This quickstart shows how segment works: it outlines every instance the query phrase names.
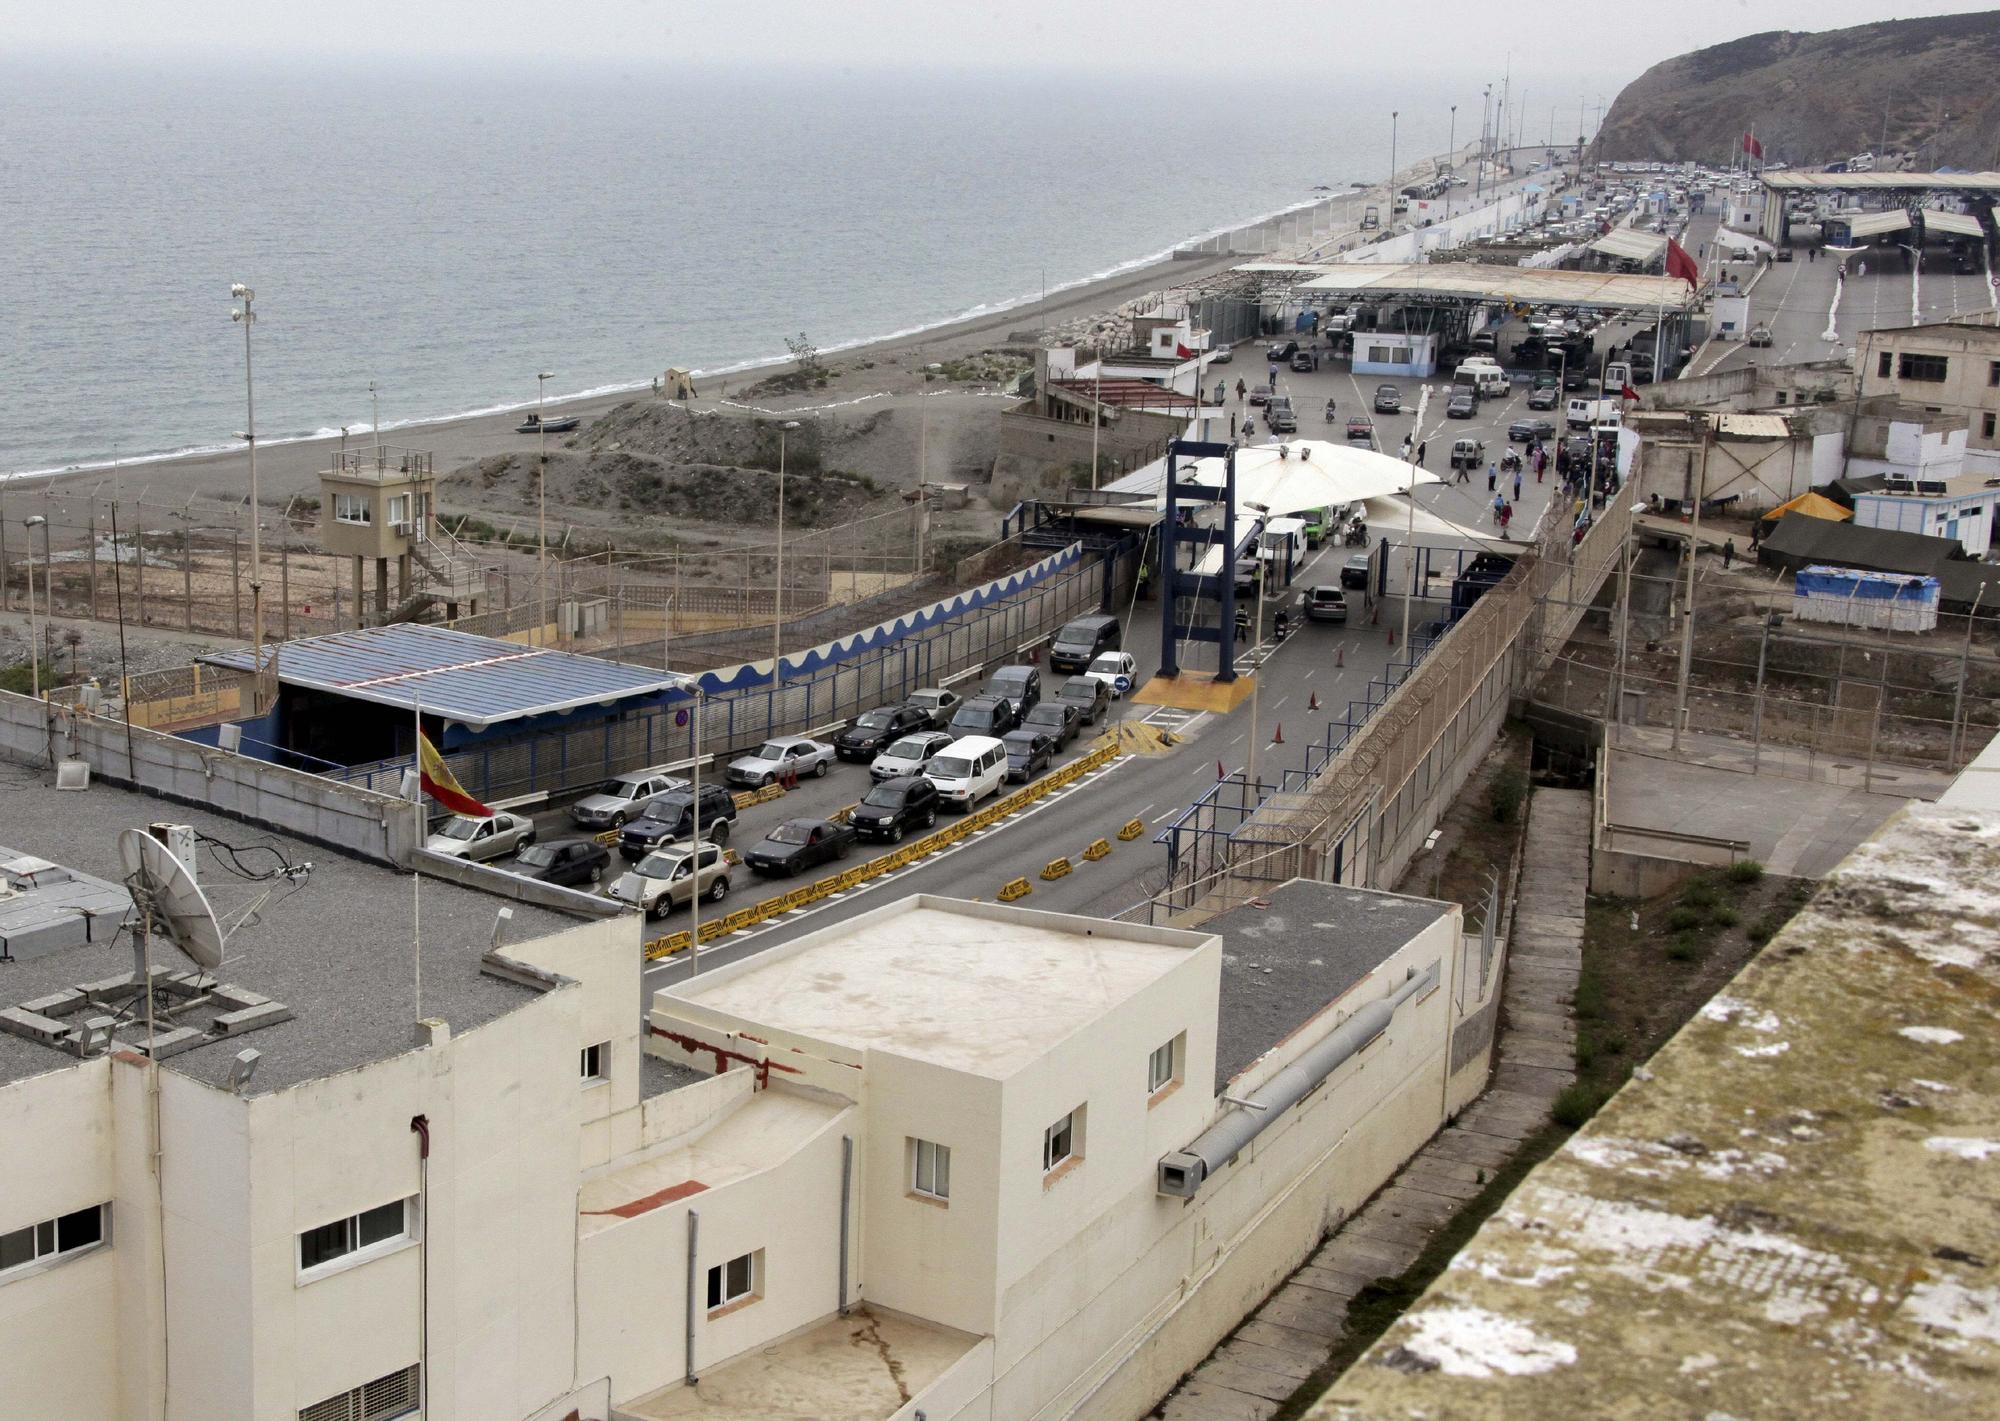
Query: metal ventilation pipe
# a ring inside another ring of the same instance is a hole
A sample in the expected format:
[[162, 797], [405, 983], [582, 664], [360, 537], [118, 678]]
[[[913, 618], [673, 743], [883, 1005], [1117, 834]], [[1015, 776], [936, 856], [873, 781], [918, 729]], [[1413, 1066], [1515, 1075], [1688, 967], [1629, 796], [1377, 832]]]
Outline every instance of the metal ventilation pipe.
[[1247, 1145], [1344, 1064], [1387, 1030], [1400, 1006], [1439, 981], [1440, 964], [1434, 961], [1423, 973], [1414, 973], [1386, 997], [1366, 1004], [1259, 1089], [1248, 1096], [1183, 1149], [1164, 1156], [1158, 1166], [1158, 1192], [1163, 1195], [1192, 1199], [1205, 1180], [1233, 1160]]

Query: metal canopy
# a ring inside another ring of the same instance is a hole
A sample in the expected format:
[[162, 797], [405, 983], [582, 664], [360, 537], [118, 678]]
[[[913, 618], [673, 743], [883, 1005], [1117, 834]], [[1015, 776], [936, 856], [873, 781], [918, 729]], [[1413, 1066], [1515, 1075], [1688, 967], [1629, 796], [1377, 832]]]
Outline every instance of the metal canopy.
[[1966, 214], [1925, 209], [1918, 213], [1927, 232], [1932, 233], [1942, 233], [1979, 239], [1985, 235], [1984, 230], [1976, 217]]
[[[680, 676], [567, 652], [541, 648], [419, 624], [398, 624], [337, 633], [283, 644], [276, 659], [280, 683], [393, 707], [414, 714], [419, 705], [424, 713], [477, 730], [508, 721], [655, 694], [685, 684]], [[256, 669], [248, 649], [203, 655], [203, 662], [244, 671]]]
[[1856, 238], [1879, 236], [1908, 229], [1911, 225], [1909, 214], [1901, 209], [1892, 211], [1871, 213], [1844, 219], [1852, 236]]
[[1628, 311], [1683, 308], [1693, 289], [1679, 277], [1502, 267], [1471, 263], [1352, 264], [1299, 283], [1297, 290], [1338, 298], [1433, 298]]
[[1924, 172], [1807, 173], [1790, 171], [1764, 174], [1762, 183], [1770, 191], [1873, 190], [1905, 191], [1946, 190], [1961, 191], [2000, 190], [2000, 172]]
[[1660, 258], [1666, 249], [1667, 237], [1621, 227], [1589, 243], [1591, 249], [1616, 258], [1645, 262], [1649, 262]]

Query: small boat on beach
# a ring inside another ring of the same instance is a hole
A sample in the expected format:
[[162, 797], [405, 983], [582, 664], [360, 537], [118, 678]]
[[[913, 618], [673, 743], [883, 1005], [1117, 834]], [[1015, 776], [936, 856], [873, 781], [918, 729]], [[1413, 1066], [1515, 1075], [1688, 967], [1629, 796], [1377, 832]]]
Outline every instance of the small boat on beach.
[[526, 418], [524, 422], [516, 427], [516, 432], [528, 434], [540, 433], [553, 434], [575, 431], [580, 425], [580, 416], [567, 416], [543, 420], [539, 415], [531, 413]]

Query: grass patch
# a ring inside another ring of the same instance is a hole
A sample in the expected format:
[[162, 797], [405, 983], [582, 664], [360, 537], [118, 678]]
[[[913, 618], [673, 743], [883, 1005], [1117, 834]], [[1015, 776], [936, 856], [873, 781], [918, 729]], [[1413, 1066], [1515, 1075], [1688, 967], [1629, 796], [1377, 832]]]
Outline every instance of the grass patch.
[[1680, 903], [1685, 909], [1706, 910], [1715, 907], [1721, 900], [1719, 892], [1713, 883], [1701, 878], [1696, 878], [1685, 885], [1680, 896]]
[[1762, 864], [1753, 860], [1741, 860], [1731, 864], [1725, 872], [1725, 876], [1731, 884], [1744, 885], [1756, 884], [1764, 877], [1765, 870]]
[[1664, 924], [1669, 930], [1678, 932], [1699, 927], [1706, 921], [1704, 913], [1696, 907], [1683, 905], [1674, 907], [1665, 915]]
[[1488, 808], [1494, 822], [1505, 825], [1515, 823], [1527, 795], [1527, 778], [1517, 767], [1509, 765], [1494, 775], [1488, 790]]
[[1683, 932], [1675, 936], [1666, 948], [1666, 956], [1669, 960], [1677, 962], [1689, 962], [1698, 961], [1702, 955], [1699, 940], [1692, 932]]

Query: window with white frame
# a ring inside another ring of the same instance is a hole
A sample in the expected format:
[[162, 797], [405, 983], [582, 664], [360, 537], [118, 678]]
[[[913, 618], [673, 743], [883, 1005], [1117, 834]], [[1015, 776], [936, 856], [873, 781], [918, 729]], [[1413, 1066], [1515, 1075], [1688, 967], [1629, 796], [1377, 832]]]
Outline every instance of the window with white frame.
[[387, 521], [391, 526], [404, 525], [409, 522], [410, 497], [408, 493], [391, 495], [387, 501], [386, 508]]
[[413, 1364], [300, 1409], [297, 1421], [387, 1421], [417, 1413], [421, 1401], [420, 1364]]
[[1149, 1096], [1157, 1094], [1180, 1079], [1182, 1057], [1184, 1049], [1185, 1033], [1181, 1033], [1152, 1051], [1149, 1056], [1147, 1092]]
[[762, 1269], [762, 1249], [730, 1259], [728, 1262], [710, 1267], [707, 1273], [707, 1308], [712, 1311], [758, 1296]]
[[334, 496], [334, 517], [336, 522], [361, 525], [369, 525], [372, 521], [372, 512], [367, 498], [337, 492]]
[[1042, 1165], [1045, 1174], [1070, 1160], [1081, 1157], [1083, 1148], [1084, 1107], [1079, 1106], [1045, 1129]]
[[582, 1082], [586, 1087], [608, 1081], [609, 1057], [609, 1043], [598, 1043], [582, 1048], [580, 1054], [580, 1074]]
[[944, 1201], [950, 1198], [950, 1174], [951, 1148], [931, 1141], [911, 1138], [912, 1192], [930, 1199]]
[[416, 1238], [416, 1196], [409, 1196], [301, 1232], [298, 1237], [298, 1267], [301, 1278], [312, 1278], [398, 1249]]
[[5, 1282], [16, 1273], [52, 1263], [93, 1249], [108, 1241], [110, 1206], [107, 1202], [0, 1233], [0, 1282]]

